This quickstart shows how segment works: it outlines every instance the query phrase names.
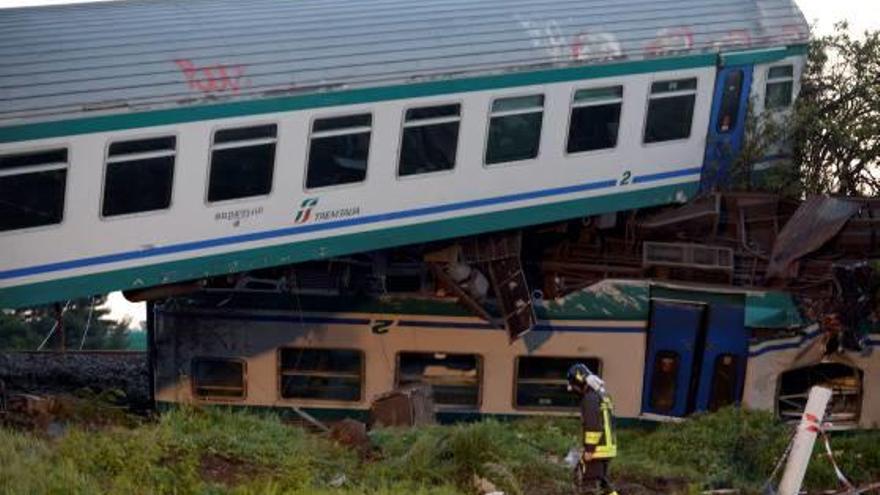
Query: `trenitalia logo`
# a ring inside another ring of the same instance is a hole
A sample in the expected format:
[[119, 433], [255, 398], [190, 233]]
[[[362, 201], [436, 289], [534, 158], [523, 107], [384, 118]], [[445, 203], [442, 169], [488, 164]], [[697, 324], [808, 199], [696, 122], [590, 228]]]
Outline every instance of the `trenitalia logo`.
[[300, 224], [305, 223], [309, 220], [311, 216], [312, 208], [316, 206], [319, 198], [307, 198], [302, 201], [299, 209], [294, 220], [294, 224]]
[[302, 201], [299, 209], [294, 220], [294, 224], [302, 224], [312, 222], [320, 222], [352, 217], [360, 215], [360, 209], [357, 205], [329, 210], [314, 210], [320, 198], [308, 198]]

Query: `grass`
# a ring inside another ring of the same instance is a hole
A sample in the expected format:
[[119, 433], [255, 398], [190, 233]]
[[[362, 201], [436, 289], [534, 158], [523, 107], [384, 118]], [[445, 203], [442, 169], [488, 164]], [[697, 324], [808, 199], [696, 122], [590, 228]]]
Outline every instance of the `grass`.
[[[748, 493], [760, 493], [762, 487], [791, 438], [792, 428], [776, 421], [771, 413], [746, 411], [729, 408], [713, 414], [701, 415], [683, 423], [662, 425], [651, 433], [625, 432], [619, 438], [624, 451], [616, 464], [616, 472], [623, 476], [638, 477], [655, 473], [663, 476], [680, 478], [701, 489], [734, 487]], [[831, 433], [831, 440], [835, 455], [843, 470], [857, 486], [880, 480], [880, 431]], [[807, 490], [818, 491], [837, 488], [835, 474], [818, 441], [803, 485]]]
[[[533, 419], [511, 422], [484, 421], [479, 423], [428, 427], [417, 430], [387, 429], [370, 433], [375, 449], [366, 459], [326, 438], [284, 423], [275, 416], [215, 409], [183, 409], [168, 412], [155, 421], [142, 421], [136, 426], [72, 426], [57, 438], [0, 428], [0, 493], [90, 494], [94, 493], [181, 494], [449, 495], [474, 493], [473, 478], [485, 478], [509, 495], [570, 494], [570, 473], [561, 460], [579, 436], [576, 420]], [[626, 486], [622, 493], [693, 493], [706, 488], [739, 488], [745, 493], [757, 493], [787, 442], [790, 429], [774, 421], [770, 414], [729, 409], [679, 424], [664, 425], [650, 431], [633, 429], [620, 431], [621, 454], [613, 466], [613, 476]], [[833, 436], [833, 446], [844, 470], [858, 483], [880, 480], [880, 431]], [[807, 486], [813, 490], [835, 488], [833, 471], [818, 447], [807, 476]]]

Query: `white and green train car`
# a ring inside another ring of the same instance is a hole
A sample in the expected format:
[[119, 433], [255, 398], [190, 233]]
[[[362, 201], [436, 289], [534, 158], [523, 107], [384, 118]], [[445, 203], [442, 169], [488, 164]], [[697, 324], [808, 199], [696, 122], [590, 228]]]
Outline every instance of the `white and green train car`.
[[[584, 362], [602, 376], [615, 399], [616, 415], [627, 420], [670, 420], [731, 405], [776, 411], [783, 419], [798, 419], [811, 385], [821, 384], [834, 389], [831, 419], [838, 428], [876, 428], [880, 422], [880, 354], [837, 353], [825, 357], [822, 333], [802, 319], [791, 297], [783, 293], [608, 280], [554, 301], [535, 301], [539, 322], [533, 331], [511, 345], [507, 333], [468, 313], [453, 300], [393, 294], [375, 298], [209, 293], [169, 300], [153, 309], [155, 399], [161, 404], [195, 404], [284, 409], [296, 406], [318, 417], [365, 416], [373, 398], [414, 381], [431, 383], [440, 420], [460, 420], [479, 416], [576, 415], [576, 398], [565, 390], [566, 371], [573, 362]], [[871, 346], [880, 346], [880, 333], [871, 340]]]
[[792, 0], [756, 0], [744, 3], [714, 0], [250, 0], [130, 1], [0, 10], [0, 308], [20, 307], [117, 290], [137, 289], [351, 253], [682, 201], [704, 188], [724, 183], [730, 162], [741, 145], [750, 100], [758, 111], [785, 112], [797, 94], [809, 37], [808, 25]]

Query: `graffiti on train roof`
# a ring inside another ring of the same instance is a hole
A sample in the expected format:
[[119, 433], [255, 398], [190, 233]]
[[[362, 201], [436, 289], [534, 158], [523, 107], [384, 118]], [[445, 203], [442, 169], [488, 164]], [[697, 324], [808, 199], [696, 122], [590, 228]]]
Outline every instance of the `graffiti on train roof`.
[[387, 86], [554, 68], [801, 45], [809, 39], [809, 26], [792, 0], [758, 0], [746, 4], [706, 0], [618, 0], [476, 0], [359, 0], [309, 1], [255, 0], [244, 4], [235, 0], [132, 1], [0, 10], [0, 120], [11, 123], [174, 107], [221, 101], [244, 101], [278, 96]]

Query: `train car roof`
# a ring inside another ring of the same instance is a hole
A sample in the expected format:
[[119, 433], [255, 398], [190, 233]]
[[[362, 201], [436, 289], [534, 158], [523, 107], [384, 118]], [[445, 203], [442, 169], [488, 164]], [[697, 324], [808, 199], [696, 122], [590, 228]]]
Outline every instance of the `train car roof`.
[[792, 0], [250, 0], [132, 0], [112, 2], [0, 10], [0, 126], [210, 104], [406, 85], [563, 68], [659, 59], [711, 53], [801, 45], [809, 40], [808, 24]]

